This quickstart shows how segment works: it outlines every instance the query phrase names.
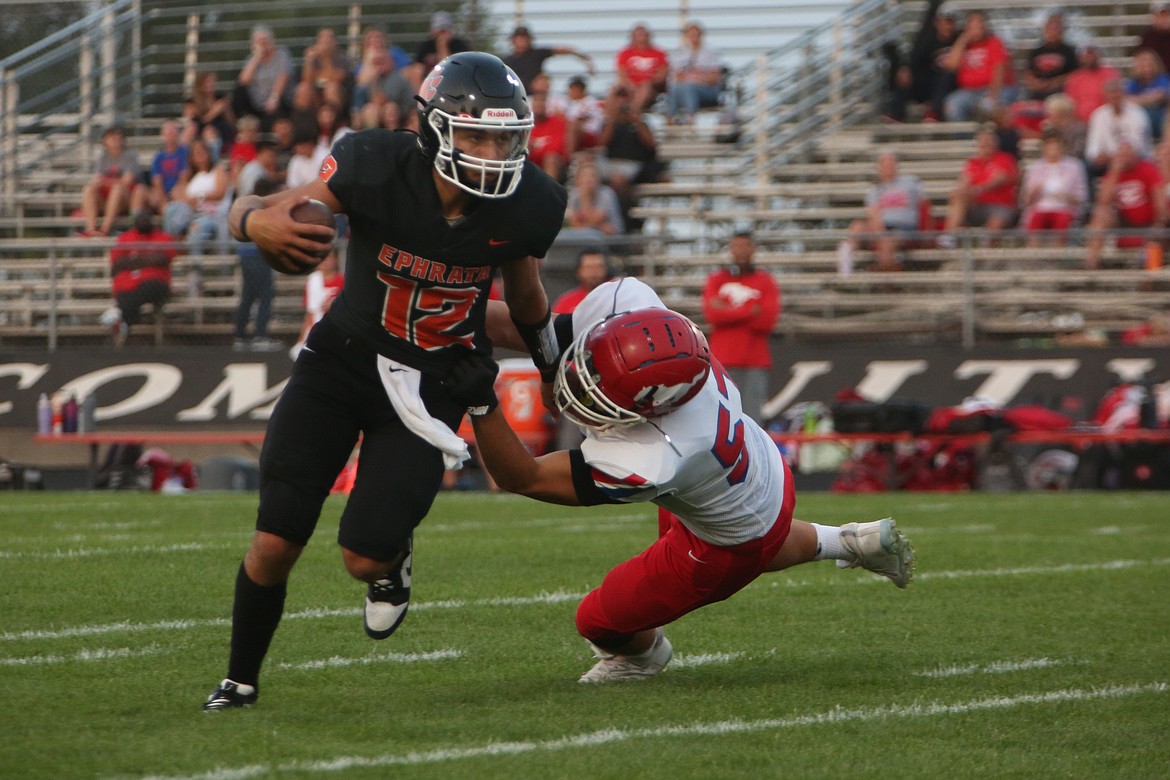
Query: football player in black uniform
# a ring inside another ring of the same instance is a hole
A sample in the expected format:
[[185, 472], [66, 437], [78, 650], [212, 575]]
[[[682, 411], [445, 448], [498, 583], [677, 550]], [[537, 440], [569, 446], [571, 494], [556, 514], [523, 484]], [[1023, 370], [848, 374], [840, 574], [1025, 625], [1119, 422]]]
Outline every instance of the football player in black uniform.
[[403, 620], [409, 603], [413, 529], [427, 513], [439, 489], [443, 471], [466, 458], [466, 447], [455, 434], [464, 411], [440, 384], [462, 349], [491, 349], [483, 330], [492, 272], [501, 271], [510, 314], [547, 380], [551, 381], [557, 348], [538, 265], [562, 226], [567, 194], [525, 156], [533, 121], [524, 90], [514, 72], [489, 53], [467, 52], [449, 56], [432, 71], [419, 90], [420, 135], [376, 129], [349, 134], [335, 144], [314, 183], [263, 198], [249, 196], [235, 202], [228, 218], [235, 238], [255, 242], [263, 252], [294, 269], [312, 267], [323, 243], [333, 241], [333, 229], [296, 221], [289, 211], [311, 197], [348, 216], [351, 234], [343, 291], [311, 333], [270, 420], [261, 458], [261, 490], [256, 532], [236, 578], [228, 675], [202, 706], [209, 711], [245, 706], [256, 700], [260, 668], [281, 617], [289, 574], [312, 533], [329, 490], [361, 435], [362, 445], [357, 477], [340, 521], [338, 539], [346, 569], [368, 585], [364, 616], [365, 632], [377, 640], [389, 636]]

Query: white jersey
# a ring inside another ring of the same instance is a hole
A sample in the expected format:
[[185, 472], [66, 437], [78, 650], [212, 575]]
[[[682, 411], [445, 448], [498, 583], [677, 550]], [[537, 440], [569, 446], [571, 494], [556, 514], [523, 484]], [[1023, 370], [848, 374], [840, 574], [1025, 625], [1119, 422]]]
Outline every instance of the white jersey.
[[[715, 545], [732, 546], [765, 536], [777, 519], [783, 502], [785, 473], [779, 451], [767, 433], [742, 411], [739, 391], [716, 364], [698, 394], [679, 409], [640, 425], [599, 430], [587, 427], [581, 449], [595, 485], [610, 499], [623, 502], [650, 501], [675, 514], [696, 536]], [[651, 288], [634, 278], [609, 281], [592, 291], [573, 312], [573, 327], [575, 334], [614, 313], [646, 307], [666, 308]]]

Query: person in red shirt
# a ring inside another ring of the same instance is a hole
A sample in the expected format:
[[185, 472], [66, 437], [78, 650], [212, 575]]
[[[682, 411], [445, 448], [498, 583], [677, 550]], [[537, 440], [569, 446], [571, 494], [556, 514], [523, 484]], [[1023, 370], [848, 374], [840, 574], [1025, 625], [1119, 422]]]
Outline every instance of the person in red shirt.
[[1104, 85], [1109, 82], [1121, 78], [1121, 74], [1112, 67], [1101, 63], [1100, 53], [1094, 43], [1084, 43], [1078, 49], [1078, 68], [1068, 75], [1064, 87], [1064, 92], [1074, 102], [1076, 118], [1086, 124], [1091, 114], [1106, 102], [1104, 94]]
[[613, 274], [606, 255], [602, 250], [595, 248], [586, 248], [579, 253], [576, 271], [576, 276], [579, 286], [565, 292], [557, 298], [552, 307], [553, 314], [571, 314], [588, 293], [613, 277]]
[[1138, 156], [1130, 141], [1122, 141], [1109, 167], [1098, 184], [1097, 200], [1088, 227], [1091, 232], [1086, 244], [1085, 267], [1091, 269], [1099, 267], [1105, 236], [1100, 232], [1114, 227], [1162, 229], [1166, 222], [1166, 198], [1161, 174], [1153, 163]]
[[1001, 40], [989, 31], [984, 11], [973, 10], [967, 13], [965, 27], [944, 59], [944, 67], [955, 73], [957, 89], [946, 96], [944, 103], [944, 116], [947, 121], [969, 121], [980, 111], [989, 114], [993, 107], [1013, 103], [1016, 93], [1016, 82], [1010, 53]]
[[988, 233], [1011, 227], [1018, 215], [1018, 164], [1013, 156], [1000, 150], [998, 136], [994, 125], [983, 125], [975, 135], [976, 155], [967, 161], [949, 200], [944, 229], [945, 233], [939, 237], [938, 244], [945, 248], [952, 248], [957, 244], [951, 232], [962, 226], [984, 227]]
[[631, 31], [629, 45], [619, 51], [616, 57], [617, 85], [626, 87], [633, 96], [634, 105], [645, 111], [658, 96], [666, 91], [669, 68], [669, 57], [666, 52], [652, 45], [651, 34], [646, 24], [640, 22]]
[[528, 156], [531, 161], [540, 167], [558, 182], [564, 182], [568, 158], [567, 143], [569, 129], [567, 121], [563, 115], [548, 112], [548, 95], [544, 92], [531, 92], [528, 96], [534, 123], [529, 139]]
[[781, 306], [780, 293], [770, 273], [752, 265], [756, 247], [751, 233], [743, 230], [732, 237], [728, 247], [733, 264], [708, 275], [702, 294], [702, 308], [710, 328], [709, 343], [712, 353], [727, 371], [740, 391], [744, 413], [761, 423], [763, 405], [766, 400], [768, 376], [772, 361], [769, 337], [779, 315]]
[[124, 344], [130, 328], [141, 320], [141, 307], [150, 303], [158, 316], [162, 306], [170, 296], [171, 273], [170, 266], [177, 253], [175, 238], [156, 228], [149, 210], [140, 210], [134, 214], [134, 227], [120, 234], [110, 252], [113, 297], [120, 312], [120, 320], [113, 324], [115, 344], [120, 347]]

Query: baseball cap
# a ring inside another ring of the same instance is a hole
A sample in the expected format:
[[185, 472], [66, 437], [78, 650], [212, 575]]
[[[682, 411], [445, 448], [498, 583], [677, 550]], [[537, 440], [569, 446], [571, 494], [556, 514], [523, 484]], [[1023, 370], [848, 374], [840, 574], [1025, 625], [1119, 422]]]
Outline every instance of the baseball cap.
[[583, 86], [587, 86], [588, 82], [585, 76], [581, 75], [575, 75], [569, 79], [568, 84], [570, 86], [578, 85]]
[[936, 10], [936, 16], [952, 19], [957, 19], [960, 13], [953, 3], [948, 2], [944, 2], [940, 4]]
[[453, 19], [449, 13], [442, 11], [438, 11], [431, 16], [430, 23], [430, 28], [432, 31], [443, 30], [449, 30], [453, 28]]
[[531, 37], [531, 34], [527, 26], [522, 25], [515, 27], [512, 33], [512, 37], [522, 36], [527, 37]]

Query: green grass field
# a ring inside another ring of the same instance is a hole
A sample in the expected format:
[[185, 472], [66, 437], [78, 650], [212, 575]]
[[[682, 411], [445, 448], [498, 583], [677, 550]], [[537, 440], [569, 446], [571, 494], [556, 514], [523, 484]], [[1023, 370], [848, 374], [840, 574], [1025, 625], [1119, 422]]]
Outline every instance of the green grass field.
[[801, 495], [797, 516], [831, 524], [895, 515], [920, 555], [916, 581], [905, 592], [868, 573], [817, 563], [762, 578], [727, 602], [701, 610], [669, 627], [676, 659], [662, 675], [647, 682], [585, 687], [576, 681], [592, 660], [572, 621], [577, 601], [614, 564], [642, 549], [655, 534], [653, 507], [563, 509], [513, 497], [471, 493], [444, 494], [417, 534], [413, 606], [403, 629], [381, 644], [365, 638], [358, 609], [365, 589], [345, 574], [334, 539], [341, 501], [333, 499], [291, 582], [286, 615], [266, 664], [260, 701], [248, 710], [205, 714], [199, 705], [225, 672], [232, 585], [255, 513], [255, 495], [23, 494], [0, 494], [0, 693], [0, 776], [5, 778], [184, 777], [506, 778], [1026, 777], [1163, 778], [1170, 775], [1170, 498], [1165, 494]]

